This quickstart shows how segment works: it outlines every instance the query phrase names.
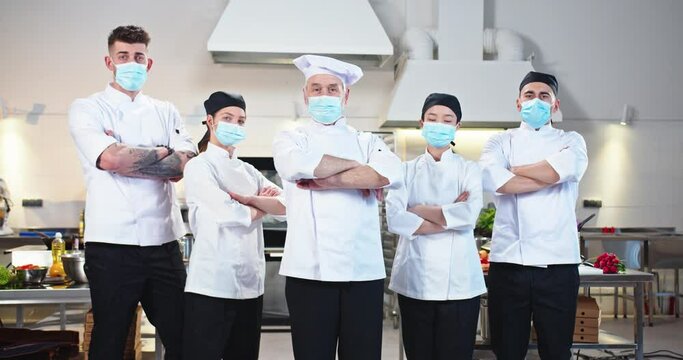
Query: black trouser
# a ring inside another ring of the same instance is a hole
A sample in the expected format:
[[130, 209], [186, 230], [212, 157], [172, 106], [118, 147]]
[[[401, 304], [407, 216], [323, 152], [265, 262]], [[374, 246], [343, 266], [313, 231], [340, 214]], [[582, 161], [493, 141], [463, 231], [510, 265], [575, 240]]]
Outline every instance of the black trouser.
[[352, 282], [326, 282], [287, 277], [285, 293], [290, 315], [294, 355], [297, 360], [334, 360], [338, 342], [338, 354], [340, 360], [381, 360], [383, 308], [383, 294], [384, 280]]
[[402, 337], [406, 355], [408, 360], [426, 360], [437, 359], [449, 360], [472, 359], [476, 337], [477, 324], [480, 306], [480, 296], [464, 300], [438, 301], [428, 301], [411, 298], [398, 294], [400, 308], [402, 331]]
[[166, 350], [166, 359], [181, 359], [183, 295], [186, 273], [177, 241], [172, 241], [163, 245], [146, 247], [89, 242], [86, 246], [85, 272], [89, 281], [94, 320], [94, 324], [89, 352], [89, 359], [105, 360], [109, 359], [118, 360], [122, 359], [126, 340], [134, 311], [140, 302], [149, 320], [156, 328]]
[[571, 358], [571, 350], [574, 328], [579, 281], [578, 268], [576, 264], [562, 265], [553, 265], [543, 268], [504, 263], [491, 263], [488, 275], [488, 297], [491, 341], [494, 352], [499, 360], [520, 360], [525, 358], [530, 337], [530, 323], [532, 319], [538, 336], [538, 349], [541, 359], [564, 360]]
[[218, 298], [187, 292], [185, 296], [185, 309], [183, 359], [188, 360], [200, 359], [205, 360], [257, 360], [259, 352], [261, 324], [263, 303], [263, 296], [253, 299], [242, 300]]

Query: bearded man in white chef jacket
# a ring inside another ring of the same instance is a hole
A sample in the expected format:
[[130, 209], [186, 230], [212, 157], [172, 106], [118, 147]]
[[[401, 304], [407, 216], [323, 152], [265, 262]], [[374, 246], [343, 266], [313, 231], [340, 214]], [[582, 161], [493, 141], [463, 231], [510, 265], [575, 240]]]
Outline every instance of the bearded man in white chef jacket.
[[396, 188], [401, 182], [401, 162], [376, 135], [357, 131], [347, 124], [343, 111], [349, 99], [349, 87], [361, 78], [363, 72], [357, 66], [324, 56], [304, 55], [293, 62], [304, 73], [306, 80], [302, 93], [312, 121], [292, 131], [286, 131], [277, 135], [273, 144], [274, 164], [282, 179], [288, 210], [288, 229], [280, 274], [286, 276], [286, 298], [290, 314], [294, 355], [299, 360], [333, 360], [337, 349], [340, 360], [381, 359], [381, 350], [384, 265], [381, 243], [377, 196], [381, 196], [382, 188]]
[[539, 354], [542, 358], [555, 360], [570, 359], [579, 280], [578, 269], [580, 258], [575, 208], [579, 183], [587, 167], [588, 160], [585, 142], [582, 136], [575, 132], [568, 132], [553, 128], [551, 118], [559, 109], [558, 82], [553, 75], [530, 71], [520, 83], [517, 105], [522, 121], [519, 127], [493, 136], [484, 147], [480, 161], [483, 172], [483, 189], [494, 193], [497, 211], [494, 223], [488, 280], [489, 312], [492, 347], [498, 359], [524, 359], [527, 351], [532, 318], [538, 338]]

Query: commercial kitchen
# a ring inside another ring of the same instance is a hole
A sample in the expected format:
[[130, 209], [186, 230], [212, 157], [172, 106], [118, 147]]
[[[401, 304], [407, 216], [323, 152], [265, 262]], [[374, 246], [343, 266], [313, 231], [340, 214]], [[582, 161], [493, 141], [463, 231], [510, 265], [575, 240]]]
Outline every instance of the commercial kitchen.
[[[683, 86], [682, 56], [683, 2], [623, 0], [590, 1], [418, 0], [229, 0], [166, 1], [0, 0], [0, 305], [0, 358], [20, 358], [20, 353], [51, 354], [33, 358], [87, 358], [93, 327], [91, 288], [83, 264], [95, 222], [87, 216], [86, 180], [69, 122], [74, 101], [112, 87], [114, 65], [107, 58], [107, 38], [116, 26], [137, 25], [149, 32], [148, 59], [154, 59], [142, 92], [177, 107], [182, 129], [193, 147], [207, 132], [208, 97], [218, 91], [242, 95], [248, 106], [244, 128], [247, 137], [237, 146], [237, 157], [280, 188], [284, 177], [277, 170], [273, 142], [280, 133], [296, 129], [312, 121], [306, 94], [306, 78], [293, 61], [304, 54], [323, 55], [362, 68], [362, 78], [351, 82], [348, 104], [343, 111], [349, 126], [371, 134], [404, 163], [426, 153], [420, 111], [429, 93], [455, 94], [463, 115], [451, 149], [464, 160], [478, 162], [488, 141], [522, 125], [517, 104], [522, 79], [530, 72], [553, 74], [559, 107], [552, 115], [552, 128], [580, 134], [585, 142], [588, 165], [579, 182], [575, 208], [576, 246], [581, 256], [572, 356], [580, 359], [683, 358], [680, 275], [683, 259], [683, 110], [679, 105]], [[259, 359], [294, 359], [290, 313], [285, 297], [286, 278], [280, 270], [290, 221], [268, 215], [262, 219], [265, 271]], [[386, 192], [376, 200], [384, 268], [381, 359], [406, 359], [398, 293], [389, 288], [400, 236], [389, 229]], [[167, 350], [150, 318], [140, 307], [134, 313], [125, 346], [125, 359], [163, 359]], [[168, 182], [181, 228], [176, 242], [186, 269], [196, 248], [186, 180]], [[477, 221], [471, 228], [486, 282], [499, 194], [485, 191]], [[481, 294], [473, 359], [493, 359], [488, 296]], [[530, 332], [527, 359], [540, 359], [536, 330]], [[606, 259], [619, 259], [619, 269], [598, 269]], [[555, 213], [536, 214], [533, 223], [547, 223]], [[28, 264], [45, 270], [33, 279]], [[52, 246], [66, 248], [55, 258]], [[61, 260], [62, 273], [50, 269]], [[287, 204], [287, 213], [302, 211]]]

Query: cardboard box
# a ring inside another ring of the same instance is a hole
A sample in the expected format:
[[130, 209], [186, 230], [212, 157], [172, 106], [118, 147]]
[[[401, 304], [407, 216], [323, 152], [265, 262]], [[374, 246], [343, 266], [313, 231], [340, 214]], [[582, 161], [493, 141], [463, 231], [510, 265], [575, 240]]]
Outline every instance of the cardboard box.
[[579, 296], [577, 301], [576, 318], [600, 318], [601, 312], [594, 298], [587, 297], [583, 296]]
[[575, 326], [574, 333], [574, 335], [597, 335], [599, 332], [599, 328]]
[[598, 343], [598, 336], [597, 334], [593, 335], [575, 334], [574, 334], [573, 338], [573, 342], [576, 343]]
[[601, 323], [600, 318], [576, 318], [575, 321], [575, 325], [576, 327], [595, 328], [599, 328]]

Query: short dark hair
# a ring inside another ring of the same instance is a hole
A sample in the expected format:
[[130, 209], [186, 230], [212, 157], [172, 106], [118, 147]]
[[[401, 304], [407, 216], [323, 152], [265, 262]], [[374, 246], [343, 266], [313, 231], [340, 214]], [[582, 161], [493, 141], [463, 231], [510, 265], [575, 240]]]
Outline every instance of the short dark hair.
[[120, 41], [128, 44], [143, 43], [147, 47], [150, 41], [150, 36], [142, 27], [131, 25], [126, 26], [120, 26], [114, 29], [110, 34], [108, 38], [108, 46], [111, 47], [116, 41]]

